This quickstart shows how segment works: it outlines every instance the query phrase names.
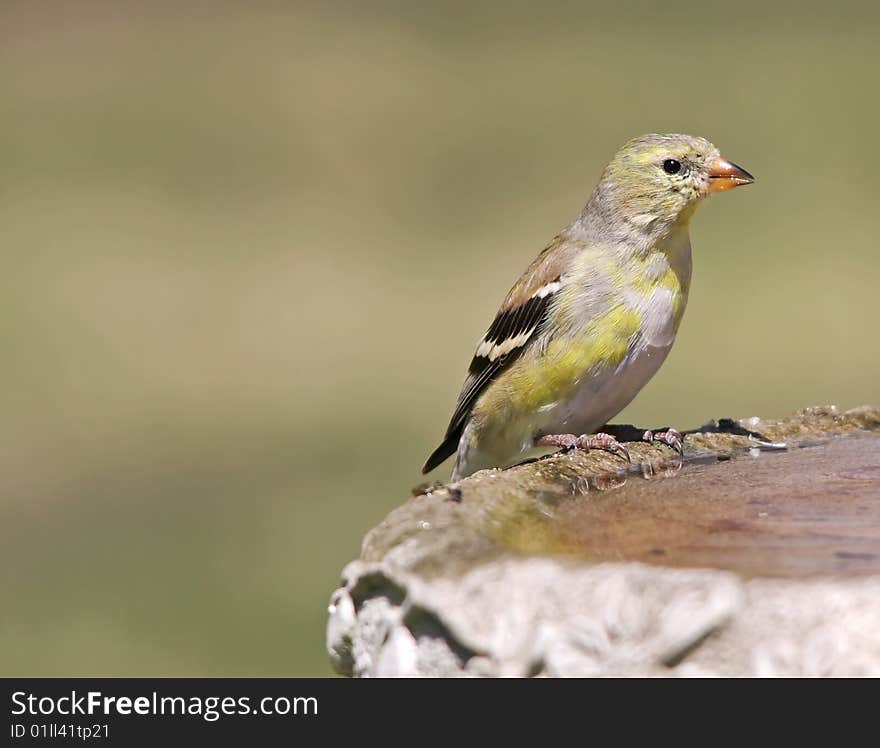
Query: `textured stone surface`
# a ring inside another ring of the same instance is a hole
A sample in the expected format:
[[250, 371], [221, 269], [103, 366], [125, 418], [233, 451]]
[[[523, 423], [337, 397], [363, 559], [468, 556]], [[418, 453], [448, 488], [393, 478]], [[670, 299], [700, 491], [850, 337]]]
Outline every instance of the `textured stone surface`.
[[408, 500], [365, 537], [361, 558], [349, 564], [331, 601], [327, 637], [328, 652], [338, 673], [357, 676], [451, 675], [880, 675], [880, 410], [865, 407], [842, 414], [831, 408], [812, 408], [777, 423], [751, 419], [712, 425], [688, 435], [683, 467], [661, 446], [632, 444], [633, 466], [625, 470], [619, 461], [602, 453], [563, 455], [501, 471], [488, 471]]

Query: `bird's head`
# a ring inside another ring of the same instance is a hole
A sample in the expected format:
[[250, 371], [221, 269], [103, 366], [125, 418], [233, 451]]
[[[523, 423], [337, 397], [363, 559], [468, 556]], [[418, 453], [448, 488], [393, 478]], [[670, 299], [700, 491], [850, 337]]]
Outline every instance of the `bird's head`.
[[754, 179], [746, 170], [722, 158], [716, 146], [703, 138], [681, 134], [648, 134], [630, 140], [617, 153], [604, 171], [595, 197], [599, 198], [607, 218], [609, 213], [631, 225], [659, 229], [688, 220], [701, 200], [713, 193], [752, 183]]

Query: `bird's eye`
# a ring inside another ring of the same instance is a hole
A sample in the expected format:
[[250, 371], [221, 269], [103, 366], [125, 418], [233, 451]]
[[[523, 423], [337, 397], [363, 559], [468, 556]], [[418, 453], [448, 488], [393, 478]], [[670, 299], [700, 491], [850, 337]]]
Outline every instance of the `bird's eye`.
[[680, 161], [672, 159], [667, 159], [663, 162], [662, 166], [665, 172], [671, 175], [677, 174], [682, 170], [682, 165]]

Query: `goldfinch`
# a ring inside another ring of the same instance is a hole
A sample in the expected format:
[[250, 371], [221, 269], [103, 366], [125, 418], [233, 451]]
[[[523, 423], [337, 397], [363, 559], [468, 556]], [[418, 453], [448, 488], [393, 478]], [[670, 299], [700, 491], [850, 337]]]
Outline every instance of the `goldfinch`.
[[[424, 463], [425, 474], [455, 453], [453, 482], [483, 468], [507, 466], [538, 445], [606, 449], [626, 454], [614, 438], [605, 434], [591, 435], [625, 407], [658, 370], [673, 344], [687, 301], [691, 277], [690, 221], [699, 203], [710, 194], [754, 182], [746, 170], [722, 158], [717, 148], [705, 139], [682, 134], [647, 134], [628, 141], [608, 164], [584, 209], [536, 258], [506, 296], [492, 324], [478, 344], [443, 441]], [[675, 443], [674, 433], [664, 441]]]

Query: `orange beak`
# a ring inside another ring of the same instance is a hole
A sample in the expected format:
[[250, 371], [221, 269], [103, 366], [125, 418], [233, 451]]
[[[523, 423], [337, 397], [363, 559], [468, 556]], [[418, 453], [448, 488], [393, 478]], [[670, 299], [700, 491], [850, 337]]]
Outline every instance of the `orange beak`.
[[755, 180], [752, 175], [737, 165], [724, 159], [719, 156], [710, 164], [708, 174], [710, 178], [708, 190], [711, 193], [729, 190], [739, 186], [753, 183]]

